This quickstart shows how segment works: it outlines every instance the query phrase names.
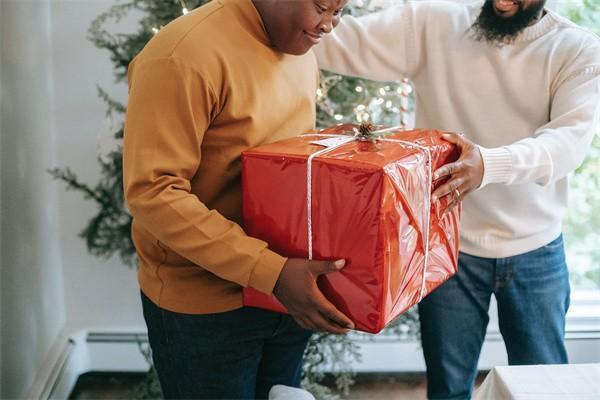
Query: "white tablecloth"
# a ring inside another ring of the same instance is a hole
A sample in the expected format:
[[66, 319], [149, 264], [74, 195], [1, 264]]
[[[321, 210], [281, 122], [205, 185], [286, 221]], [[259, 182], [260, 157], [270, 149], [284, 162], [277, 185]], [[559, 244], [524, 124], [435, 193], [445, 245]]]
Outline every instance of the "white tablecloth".
[[568, 365], [503, 366], [497, 367], [490, 371], [482, 384], [473, 396], [473, 400], [502, 400], [506, 399], [523, 400], [600, 400], [600, 364], [571, 364]]

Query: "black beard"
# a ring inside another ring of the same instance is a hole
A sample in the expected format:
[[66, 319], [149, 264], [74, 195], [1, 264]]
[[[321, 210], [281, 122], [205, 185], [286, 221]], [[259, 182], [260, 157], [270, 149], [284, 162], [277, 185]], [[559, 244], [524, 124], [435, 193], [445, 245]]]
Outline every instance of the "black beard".
[[519, 9], [515, 15], [506, 18], [496, 14], [493, 4], [493, 0], [486, 0], [478, 17], [472, 27], [475, 40], [482, 41], [500, 46], [513, 43], [519, 34], [523, 30], [538, 18], [547, 0], [541, 0], [531, 6], [527, 9], [523, 9], [522, 1], [519, 5]]

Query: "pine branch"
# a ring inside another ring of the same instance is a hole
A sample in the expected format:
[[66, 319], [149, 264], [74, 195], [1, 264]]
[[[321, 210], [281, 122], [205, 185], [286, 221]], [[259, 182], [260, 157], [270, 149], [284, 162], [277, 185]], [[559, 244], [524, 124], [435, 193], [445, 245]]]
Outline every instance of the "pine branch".
[[95, 189], [93, 189], [88, 185], [79, 181], [76, 176], [69, 167], [64, 169], [56, 168], [47, 170], [48, 174], [49, 173], [56, 179], [64, 181], [67, 185], [67, 190], [71, 190], [78, 191], [83, 193], [85, 199], [91, 199], [95, 201], [99, 204], [105, 206], [110, 204], [106, 198], [102, 195], [97, 193]]
[[107, 109], [106, 116], [110, 116], [114, 110], [115, 111], [121, 114], [125, 114], [126, 110], [125, 106], [119, 102], [111, 98], [109, 94], [105, 91], [98, 85], [96, 86], [98, 95], [107, 105]]

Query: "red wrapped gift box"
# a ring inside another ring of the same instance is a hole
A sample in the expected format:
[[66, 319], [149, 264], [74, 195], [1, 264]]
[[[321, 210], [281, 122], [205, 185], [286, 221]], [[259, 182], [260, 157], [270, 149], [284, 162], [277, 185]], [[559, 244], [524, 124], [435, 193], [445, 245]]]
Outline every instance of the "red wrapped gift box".
[[[246, 151], [242, 155], [243, 216], [246, 234], [268, 242], [272, 250], [286, 257], [326, 260], [345, 259], [347, 264], [343, 270], [318, 277], [318, 286], [327, 298], [354, 322], [357, 330], [376, 333], [454, 274], [457, 270], [459, 210], [457, 206], [444, 215], [447, 198], [432, 205], [430, 201], [431, 193], [441, 182], [432, 183], [431, 173], [440, 166], [457, 159], [459, 152], [452, 144], [443, 140], [438, 130], [392, 130], [384, 138], [374, 141], [362, 141], [340, 133], [352, 132], [353, 125], [341, 125], [335, 127], [262, 146]], [[274, 296], [264, 294], [252, 288], [244, 288], [243, 301], [245, 305], [283, 312], [287, 312]]]

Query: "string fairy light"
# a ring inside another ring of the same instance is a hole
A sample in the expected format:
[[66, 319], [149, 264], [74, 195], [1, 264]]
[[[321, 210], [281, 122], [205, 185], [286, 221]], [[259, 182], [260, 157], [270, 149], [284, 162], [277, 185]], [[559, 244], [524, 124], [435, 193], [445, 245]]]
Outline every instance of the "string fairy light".
[[[392, 84], [372, 88], [359, 82], [349, 89], [361, 95], [366, 102], [362, 104], [356, 104], [350, 109], [352, 115], [347, 115], [348, 111], [343, 111], [345, 106], [332, 100], [329, 93], [331, 89], [344, 79], [338, 75], [325, 76], [321, 74], [320, 86], [316, 91], [316, 101], [320, 111], [336, 122], [340, 122], [348, 118], [360, 123], [374, 121], [380, 123], [397, 125], [402, 129], [408, 128], [411, 121], [410, 98], [414, 88], [408, 78], [404, 78]], [[334, 99], [340, 97], [336, 95]]]
[[[320, 82], [320, 86], [316, 92], [316, 100], [322, 110], [328, 115], [333, 117], [336, 111], [333, 103], [328, 96], [329, 90], [342, 80], [342, 76], [337, 75], [326, 76], [321, 76]], [[335, 117], [334, 118], [339, 121], [344, 117], [339, 119]]]
[[179, 0], [179, 2], [182, 8], [182, 14], [185, 15], [189, 12], [189, 11], [184, 1], [185, 0]]
[[[182, 10], [182, 14], [185, 15], [189, 13], [189, 11], [184, 1], [185, 0], [176, 0], [174, 1], [178, 1], [181, 6]], [[155, 35], [164, 27], [162, 26], [158, 27], [152, 27], [151, 29], [154, 35]]]

